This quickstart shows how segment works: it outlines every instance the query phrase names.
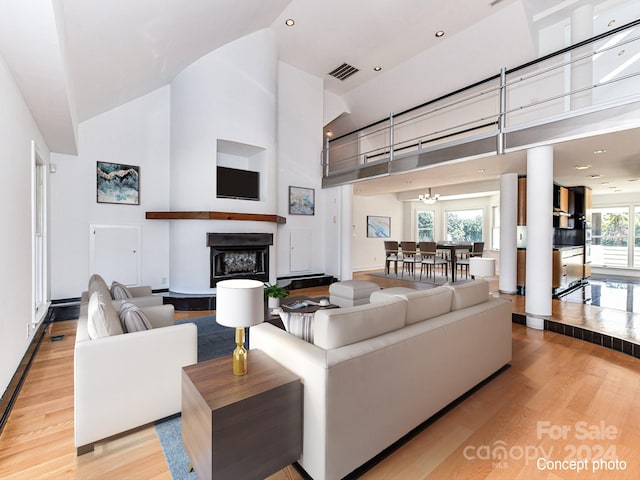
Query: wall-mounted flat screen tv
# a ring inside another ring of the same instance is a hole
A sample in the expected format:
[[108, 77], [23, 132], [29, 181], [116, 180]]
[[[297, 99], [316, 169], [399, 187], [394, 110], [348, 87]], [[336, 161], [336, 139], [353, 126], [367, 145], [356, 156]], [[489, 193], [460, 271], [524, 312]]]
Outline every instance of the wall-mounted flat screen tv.
[[259, 200], [259, 172], [219, 166], [217, 168], [217, 198], [225, 198], [251, 200]]

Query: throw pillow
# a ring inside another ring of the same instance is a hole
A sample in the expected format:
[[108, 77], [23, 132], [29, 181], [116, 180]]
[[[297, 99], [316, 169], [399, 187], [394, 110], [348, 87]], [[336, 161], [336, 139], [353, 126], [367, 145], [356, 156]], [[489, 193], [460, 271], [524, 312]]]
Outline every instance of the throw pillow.
[[124, 333], [119, 317], [110, 297], [106, 298], [98, 291], [92, 293], [89, 300], [87, 313], [88, 315], [88, 321], [87, 325], [89, 337], [95, 339]]
[[111, 295], [114, 300], [124, 300], [128, 299], [133, 298], [130, 292], [126, 286], [118, 282], [114, 281], [110, 289]]
[[314, 321], [314, 313], [292, 313], [280, 312], [280, 316], [287, 332], [308, 342], [313, 343], [314, 331], [313, 325]]
[[120, 314], [120, 318], [124, 331], [128, 333], [147, 330], [151, 329], [152, 327], [147, 317], [141, 309], [132, 303], [126, 302], [121, 305]]

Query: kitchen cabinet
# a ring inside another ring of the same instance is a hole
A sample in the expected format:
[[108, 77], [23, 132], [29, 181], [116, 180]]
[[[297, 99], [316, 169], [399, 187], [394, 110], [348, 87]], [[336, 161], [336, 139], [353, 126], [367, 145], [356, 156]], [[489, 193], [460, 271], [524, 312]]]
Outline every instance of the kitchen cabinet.
[[517, 203], [517, 226], [526, 226], [527, 217], [526, 214], [527, 204], [526, 200], [527, 188], [527, 177], [518, 177]]
[[569, 247], [557, 249], [553, 251], [552, 287], [555, 293], [568, 289], [582, 281], [584, 269], [584, 247]]

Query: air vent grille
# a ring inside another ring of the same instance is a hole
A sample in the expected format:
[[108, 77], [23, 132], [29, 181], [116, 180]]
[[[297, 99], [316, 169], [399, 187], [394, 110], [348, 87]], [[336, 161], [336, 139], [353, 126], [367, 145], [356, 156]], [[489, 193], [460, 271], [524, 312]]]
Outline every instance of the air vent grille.
[[359, 71], [360, 70], [346, 63], [344, 63], [330, 72], [328, 74], [342, 81], [346, 79]]

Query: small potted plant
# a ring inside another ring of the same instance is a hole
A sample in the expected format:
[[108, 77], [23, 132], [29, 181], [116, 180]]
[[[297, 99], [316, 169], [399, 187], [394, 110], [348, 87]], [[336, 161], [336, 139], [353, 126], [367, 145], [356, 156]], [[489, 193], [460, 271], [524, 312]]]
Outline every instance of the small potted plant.
[[273, 309], [280, 306], [280, 299], [285, 297], [289, 294], [286, 289], [276, 284], [270, 284], [266, 283], [265, 286], [265, 293], [268, 298], [268, 305], [269, 309]]

